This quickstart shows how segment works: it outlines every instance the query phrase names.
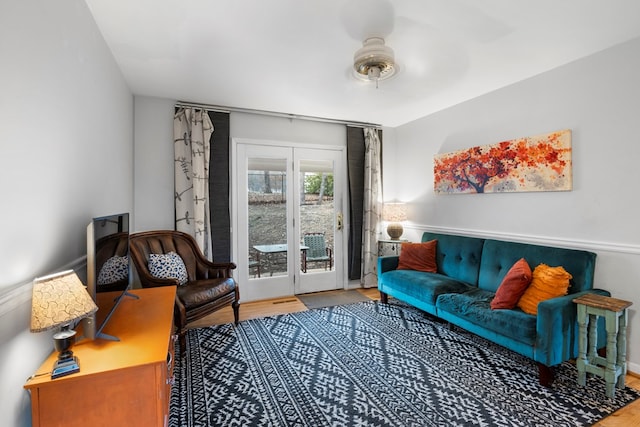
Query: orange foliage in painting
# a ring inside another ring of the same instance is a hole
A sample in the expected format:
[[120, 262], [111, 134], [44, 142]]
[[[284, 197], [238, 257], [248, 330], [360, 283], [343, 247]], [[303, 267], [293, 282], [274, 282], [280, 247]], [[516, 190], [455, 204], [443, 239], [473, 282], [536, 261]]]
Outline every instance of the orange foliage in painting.
[[560, 131], [539, 137], [519, 139], [501, 142], [497, 144], [475, 147], [438, 156], [434, 160], [434, 188], [450, 192], [471, 192], [484, 193], [487, 185], [510, 179], [519, 182], [521, 186], [526, 184], [524, 171], [529, 170], [535, 170], [548, 169], [561, 178], [570, 164], [570, 146], [564, 145], [563, 138], [571, 131]]

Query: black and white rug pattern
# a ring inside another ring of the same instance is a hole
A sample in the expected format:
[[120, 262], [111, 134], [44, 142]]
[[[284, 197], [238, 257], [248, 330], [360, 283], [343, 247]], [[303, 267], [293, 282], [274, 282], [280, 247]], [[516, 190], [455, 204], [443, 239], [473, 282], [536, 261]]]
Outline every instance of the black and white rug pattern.
[[175, 382], [171, 396], [169, 425], [174, 427], [195, 426], [547, 426], [577, 426], [590, 425], [639, 397], [639, 393], [632, 389], [616, 390], [615, 399], [605, 398], [604, 382], [598, 378], [589, 378], [585, 388], [577, 386], [575, 366], [567, 362], [556, 369], [556, 379], [552, 388], [539, 386], [537, 366], [530, 360], [459, 329], [453, 330], [418, 310], [400, 303], [387, 304], [371, 301], [245, 321], [236, 326], [230, 324], [190, 330], [187, 336], [187, 355], [183, 361], [176, 350]]

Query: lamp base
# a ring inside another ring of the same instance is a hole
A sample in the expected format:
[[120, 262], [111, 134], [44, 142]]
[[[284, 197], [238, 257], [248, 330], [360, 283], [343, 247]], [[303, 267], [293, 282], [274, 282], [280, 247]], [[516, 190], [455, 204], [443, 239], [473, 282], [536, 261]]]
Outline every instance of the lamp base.
[[395, 222], [397, 223], [389, 223], [387, 227], [387, 232], [389, 236], [392, 240], [399, 240], [403, 233], [403, 228], [402, 224]]
[[77, 356], [71, 356], [66, 358], [56, 360], [51, 375], [51, 379], [59, 378], [60, 377], [79, 372], [80, 370]]

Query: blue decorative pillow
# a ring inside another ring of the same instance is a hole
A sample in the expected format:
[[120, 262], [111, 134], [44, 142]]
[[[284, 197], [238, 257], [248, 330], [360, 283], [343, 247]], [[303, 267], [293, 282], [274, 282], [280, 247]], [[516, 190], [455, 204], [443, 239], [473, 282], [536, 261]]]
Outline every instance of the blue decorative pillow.
[[188, 280], [188, 277], [185, 264], [180, 256], [176, 253], [172, 251], [165, 254], [150, 254], [148, 264], [149, 271], [154, 277], [161, 278], [174, 278], [179, 280], [180, 285], [186, 284]]
[[105, 261], [99, 272], [97, 282], [98, 286], [112, 284], [128, 278], [129, 262], [128, 256], [113, 256]]

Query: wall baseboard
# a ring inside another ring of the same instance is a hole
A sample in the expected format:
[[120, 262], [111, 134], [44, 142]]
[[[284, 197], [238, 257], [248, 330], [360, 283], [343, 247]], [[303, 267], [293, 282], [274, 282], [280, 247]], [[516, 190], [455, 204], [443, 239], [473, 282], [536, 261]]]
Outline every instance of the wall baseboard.
[[561, 247], [594, 251], [599, 251], [616, 252], [635, 255], [640, 255], [640, 245], [636, 245], [584, 240], [520, 234], [505, 233], [487, 230], [478, 230], [458, 228], [432, 226], [416, 224], [405, 225], [406, 229], [414, 230], [420, 232], [427, 231], [446, 234], [453, 234], [492, 239], [513, 241], [518, 242], [536, 244], [547, 246]]
[[[33, 281], [27, 282], [12, 286], [0, 293], [0, 317], [1, 317], [31, 300], [32, 296]], [[86, 256], [83, 256], [55, 270], [54, 272], [70, 270], [71, 269], [75, 270], [83, 267], [86, 263]]]

